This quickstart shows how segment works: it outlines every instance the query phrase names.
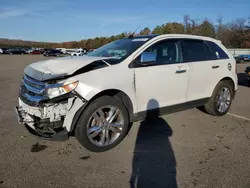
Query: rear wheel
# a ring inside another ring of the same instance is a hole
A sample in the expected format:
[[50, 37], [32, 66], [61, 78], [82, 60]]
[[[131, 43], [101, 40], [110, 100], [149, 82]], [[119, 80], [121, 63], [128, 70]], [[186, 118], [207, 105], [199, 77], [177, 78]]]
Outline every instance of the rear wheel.
[[128, 113], [126, 108], [123, 104], [112, 97], [108, 96], [102, 96], [91, 103], [84, 111], [81, 116], [79, 120], [75, 131], [75, 135], [79, 142], [87, 149], [94, 152], [102, 152], [111, 149], [117, 145], [123, 140], [127, 133], [129, 129], [129, 120]]
[[233, 87], [229, 81], [222, 81], [220, 82], [219, 82], [214, 91], [212, 96], [208, 102], [209, 103], [206, 103], [204, 107], [205, 107], [206, 112], [207, 112], [212, 115], [217, 116], [221, 116], [225, 115], [228, 111], [231, 105], [234, 93], [233, 88]]

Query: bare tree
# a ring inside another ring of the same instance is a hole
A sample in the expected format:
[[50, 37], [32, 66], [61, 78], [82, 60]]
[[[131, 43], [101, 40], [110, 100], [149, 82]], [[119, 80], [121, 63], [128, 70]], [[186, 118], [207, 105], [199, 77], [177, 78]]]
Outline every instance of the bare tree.
[[249, 14], [248, 22], [248, 26], [250, 29], [250, 16]]
[[245, 42], [245, 33], [246, 35], [245, 28], [245, 24], [246, 20], [244, 19], [237, 19], [229, 24], [228, 23], [229, 35], [227, 37], [229, 41], [230, 45], [230, 47], [243, 47]]
[[199, 19], [195, 18], [197, 19], [192, 18], [194, 19], [190, 19], [191, 27], [191, 34], [199, 34], [198, 27], [199, 24], [198, 23]]
[[190, 17], [189, 15], [184, 15], [184, 19], [183, 17], [184, 23], [184, 29], [186, 33], [188, 33], [188, 29], [189, 25]]
[[222, 40], [223, 39], [223, 35], [225, 30], [225, 28], [223, 24], [223, 20], [222, 16], [219, 16], [216, 20], [216, 37], [217, 39]]

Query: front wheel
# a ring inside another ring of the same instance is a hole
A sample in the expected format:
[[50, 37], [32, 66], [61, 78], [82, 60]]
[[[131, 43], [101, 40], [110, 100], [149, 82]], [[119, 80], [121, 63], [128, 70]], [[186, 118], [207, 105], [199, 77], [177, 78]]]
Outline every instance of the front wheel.
[[205, 110], [210, 114], [216, 116], [221, 116], [225, 115], [228, 111], [231, 105], [233, 98], [234, 93], [233, 88], [233, 87], [229, 81], [222, 81], [220, 82], [219, 82], [214, 91], [211, 98], [209, 99], [208, 103], [205, 104]]
[[84, 111], [81, 116], [79, 120], [75, 131], [75, 135], [77, 139], [81, 144], [85, 148], [93, 152], [103, 152], [112, 148], [119, 144], [126, 136], [129, 129], [129, 119], [128, 112], [126, 108], [123, 104], [112, 97], [108, 96], [102, 96], [91, 103]]

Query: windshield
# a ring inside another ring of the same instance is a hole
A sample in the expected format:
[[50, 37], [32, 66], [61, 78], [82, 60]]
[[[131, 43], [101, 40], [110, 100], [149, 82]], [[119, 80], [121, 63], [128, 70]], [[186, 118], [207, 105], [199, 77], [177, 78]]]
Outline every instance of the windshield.
[[125, 38], [127, 39], [123, 39], [112, 42], [105, 45], [87, 54], [89, 56], [108, 57], [112, 57], [115, 59], [123, 60], [133, 53], [133, 52], [149, 40], [149, 38]]

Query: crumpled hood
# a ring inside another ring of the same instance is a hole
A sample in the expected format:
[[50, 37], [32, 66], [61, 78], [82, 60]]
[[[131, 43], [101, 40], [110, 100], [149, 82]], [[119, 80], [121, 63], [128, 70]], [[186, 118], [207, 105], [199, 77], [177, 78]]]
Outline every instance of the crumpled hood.
[[34, 63], [31, 64], [26, 67], [24, 71], [27, 75], [37, 80], [43, 81], [55, 78], [73, 74], [74, 72], [83, 67], [95, 61], [100, 60], [110, 59], [110, 57], [100, 57], [84, 56], [80, 56], [74, 57], [68, 56], [70, 57], [66, 57], [60, 58], [47, 60]]

